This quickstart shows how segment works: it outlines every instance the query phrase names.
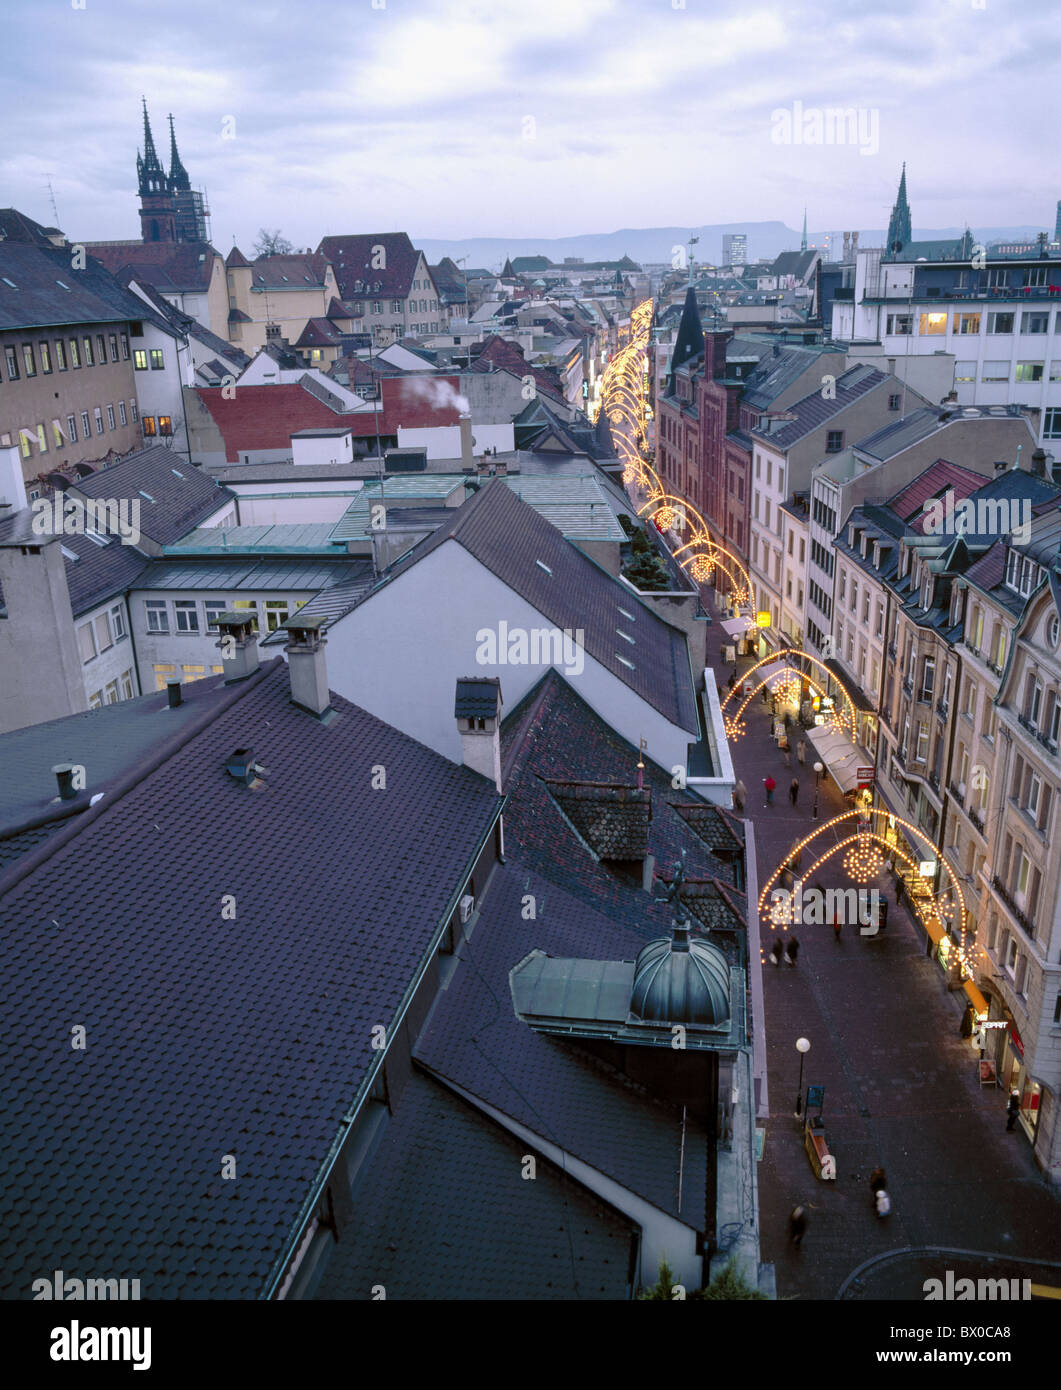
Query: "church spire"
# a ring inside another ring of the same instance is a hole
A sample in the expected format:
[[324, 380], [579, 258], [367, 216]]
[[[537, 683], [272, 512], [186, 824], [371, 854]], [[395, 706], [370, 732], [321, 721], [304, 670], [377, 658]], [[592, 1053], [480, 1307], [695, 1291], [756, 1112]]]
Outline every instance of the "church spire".
[[907, 194], [904, 161], [898, 192], [889, 223], [886, 240], [886, 252], [895, 255], [912, 240], [911, 217]]
[[176, 145], [172, 113], [168, 117], [171, 140], [169, 182], [171, 188], [175, 191], [188, 191], [190, 187], [190, 179], [181, 162]]
[[690, 360], [704, 353], [704, 332], [697, 302], [695, 289], [691, 284], [687, 289], [685, 301], [677, 332], [671, 360], [668, 387], [668, 394], [673, 394], [675, 370]]
[[804, 212], [801, 248], [801, 252], [806, 252], [807, 248], [807, 211], [805, 207]]
[[166, 176], [155, 149], [146, 104], [146, 98], [142, 98], [144, 125], [144, 153], [142, 157], [138, 154], [137, 161], [137, 169], [140, 196], [166, 192]]

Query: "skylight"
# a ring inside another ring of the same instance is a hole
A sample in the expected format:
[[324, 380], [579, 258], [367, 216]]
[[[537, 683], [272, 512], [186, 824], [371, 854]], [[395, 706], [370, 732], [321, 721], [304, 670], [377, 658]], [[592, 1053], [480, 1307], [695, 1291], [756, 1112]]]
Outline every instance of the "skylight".
[[9, 286], [13, 288], [17, 288], [17, 285], [11, 280], [8, 277], [4, 276], [2, 278], [4, 282]]
[[183, 479], [185, 475], [175, 468], [172, 468], [171, 471], [176, 477]]
[[61, 552], [66, 559], [72, 562], [77, 562], [79, 558], [77, 554], [62, 544], [61, 548]]
[[56, 283], [57, 285], [65, 290], [69, 291], [70, 287], [57, 278]]
[[631, 636], [620, 629], [615, 629], [618, 635], [631, 644], [635, 644], [635, 639]]
[[539, 560], [536, 560], [535, 563], [543, 570], [548, 574], [552, 574], [551, 568], [543, 562]]
[[635, 621], [635, 615], [632, 613], [619, 606], [618, 610], [621, 615], [631, 621]]
[[109, 544], [109, 538], [104, 534], [91, 530], [85, 530], [86, 538], [101, 548]]
[[633, 663], [617, 653], [616, 654], [616, 659], [623, 665], [632, 670], [636, 669]]
[[152, 503], [156, 502], [152, 496], [142, 489], [140, 489], [139, 492], [142, 497]]

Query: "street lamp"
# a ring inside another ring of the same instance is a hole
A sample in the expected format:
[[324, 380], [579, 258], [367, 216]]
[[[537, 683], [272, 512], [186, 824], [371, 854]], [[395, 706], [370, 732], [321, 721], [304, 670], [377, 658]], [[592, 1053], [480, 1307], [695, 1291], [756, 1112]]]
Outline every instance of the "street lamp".
[[821, 775], [824, 770], [824, 764], [820, 761], [816, 761], [813, 767], [816, 777], [813, 810], [813, 818], [818, 819], [818, 798], [820, 781]]
[[800, 1055], [799, 1086], [796, 1103], [795, 1118], [799, 1119], [802, 1117], [803, 1109], [802, 1083], [804, 1058], [811, 1046], [810, 1041], [803, 1037], [799, 1037], [796, 1042], [795, 1046]]

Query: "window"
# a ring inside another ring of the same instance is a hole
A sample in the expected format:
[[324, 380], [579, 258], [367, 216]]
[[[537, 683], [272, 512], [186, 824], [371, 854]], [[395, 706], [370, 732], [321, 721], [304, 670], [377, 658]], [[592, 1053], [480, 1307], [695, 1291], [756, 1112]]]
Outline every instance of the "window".
[[96, 358], [97, 365], [105, 365], [107, 361], [106, 343], [103, 334], [97, 334], [95, 338], [97, 351]]
[[199, 633], [199, 619], [197, 602], [191, 600], [178, 600], [174, 602], [176, 631], [187, 633]]
[[103, 702], [101, 689], [91, 693], [89, 697], [89, 705], [90, 709], [101, 708]]
[[[1045, 410], [1044, 427], [1044, 439], [1061, 439], [1061, 408], [1056, 407]], [[1061, 314], [1058, 321], [1061, 322]], [[1057, 378], [1061, 380], [1061, 375]]]
[[1047, 334], [1049, 324], [1049, 311], [1040, 311], [1036, 312], [1024, 312], [1021, 317], [1021, 332], [1027, 334]]
[[117, 334], [113, 333], [109, 335], [110, 356], [110, 360], [113, 364], [119, 361], [119, 354]]
[[55, 341], [55, 354], [57, 367], [61, 371], [67, 371], [67, 363], [65, 345], [62, 340]]
[[844, 435], [843, 431], [831, 430], [827, 432], [826, 443], [826, 453], [836, 453], [842, 451]]
[[69, 339], [69, 349], [70, 363], [73, 369], [79, 369], [81, 365], [78, 343], [76, 338]]
[[35, 357], [32, 344], [23, 344], [22, 349], [24, 370], [27, 378], [35, 377], [37, 373]]
[[127, 333], [121, 333], [121, 352], [122, 360], [129, 360], [130, 354], [129, 339]]
[[1015, 381], [1020, 382], [1041, 382], [1043, 375], [1043, 362], [1021, 361], [1017, 363]]
[[1008, 382], [1010, 377], [1010, 363], [1006, 361], [984, 361], [981, 379], [984, 382]]
[[157, 432], [155, 418], [152, 416], [145, 416], [142, 421], [143, 429], [143, 433], [145, 437], [155, 436]]
[[1045, 287], [1048, 283], [1046, 267], [1036, 267], [1027, 270], [1025, 277], [1025, 285], [1029, 287]]
[[51, 374], [53, 369], [52, 364], [50, 348], [48, 342], [41, 342], [38, 346], [40, 357], [42, 373], [47, 374]]
[[920, 314], [920, 322], [919, 331], [921, 336], [934, 335], [945, 335], [948, 316], [946, 312], [926, 312]]
[[891, 335], [912, 335], [913, 317], [911, 313], [891, 313], [887, 315], [886, 332]]
[[96, 407], [93, 412], [96, 431], [96, 435], [102, 435], [104, 429], [102, 411], [100, 407]]
[[12, 346], [6, 346], [4, 350], [5, 354], [7, 375], [8, 381], [14, 381], [19, 379], [20, 374], [16, 349]]
[[977, 688], [971, 679], [967, 679], [965, 683], [963, 712], [966, 717], [973, 718], [975, 712], [977, 697]]
[[77, 442], [78, 438], [76, 424], [76, 417], [72, 414], [67, 416], [66, 420], [67, 426], [67, 440], [72, 443]]
[[94, 365], [93, 351], [91, 337], [86, 335], [82, 339], [83, 355], [84, 365], [89, 366]]
[[132, 399], [129, 403], [131, 418], [132, 422], [134, 423], [138, 422], [139, 416], [137, 402]]
[[163, 370], [165, 365], [164, 360], [163, 349], [150, 349], [150, 364], [152, 370]]
[[115, 413], [113, 405], [108, 404], [106, 408], [108, 424], [108, 428], [113, 431], [116, 428]]
[[204, 678], [206, 673], [205, 666], [198, 664], [186, 664], [182, 666], [182, 680], [186, 683], [192, 682]]
[[901, 406], [901, 394], [891, 394], [889, 396], [888, 407], [890, 411], [899, 411]]
[[97, 654], [92, 624], [86, 623], [78, 627], [78, 637], [82, 663], [86, 664], [95, 658]]
[[1050, 741], [1056, 744], [1061, 733], [1061, 699], [1056, 691], [1051, 692], [1049, 710], [1047, 722], [1047, 735]]
[[[1016, 864], [1013, 882], [1013, 892], [1014, 900], [1019, 908], [1023, 911], [1026, 905], [1032, 866], [1031, 861], [1023, 849], [1018, 846]], [[1009, 964], [1007, 960], [1007, 969]]]
[[109, 613], [111, 631], [115, 642], [122, 640], [126, 635], [124, 611], [121, 604], [112, 606]]
[[988, 288], [1006, 288], [1009, 284], [1009, 269], [989, 269], [987, 273], [987, 284]]
[[934, 692], [935, 672], [935, 657], [925, 657], [922, 675], [921, 700], [926, 701], [931, 701]]
[[118, 681], [115, 679], [108, 683], [104, 690], [106, 704], [114, 704], [118, 703], [120, 699], [118, 685]]
[[989, 312], [987, 316], [987, 333], [991, 335], [1008, 335], [1013, 333], [1014, 327], [1014, 314], [1010, 312]]
[[121, 426], [125, 426], [128, 424], [126, 406], [124, 401], [118, 401], [118, 413]]
[[[166, 601], [158, 600], [146, 600], [145, 604], [147, 619], [147, 632], [152, 633], [169, 633], [168, 608]], [[164, 686], [164, 682], [159, 686], [160, 690]]]
[[87, 441], [91, 436], [91, 423], [89, 415], [87, 411], [81, 411], [82, 432], [83, 438]]
[[36, 427], [37, 441], [41, 453], [47, 452], [47, 441], [44, 423], [39, 423]]
[[233, 610], [249, 610], [252, 620], [253, 631], [257, 634], [259, 631], [259, 619], [258, 615], [257, 604], [255, 600], [235, 600], [233, 604]]
[[158, 431], [159, 435], [167, 436], [171, 436], [173, 432], [172, 427], [172, 422], [171, 417], [163, 416], [158, 418]]
[[981, 318], [980, 313], [956, 313], [954, 317], [953, 330], [956, 335], [976, 335], [980, 334]]
[[975, 361], [955, 361], [955, 382], [975, 382], [976, 368], [977, 365]]
[[156, 682], [156, 690], [165, 690], [167, 686], [168, 681], [174, 678], [175, 674], [175, 665], [171, 663], [163, 663], [159, 664], [155, 664], [153, 668]]
[[133, 353], [134, 370], [147, 370], [148, 364], [147, 351], [143, 349], [136, 349]]
[[1040, 716], [1042, 710], [1043, 692], [1043, 686], [1033, 675], [1029, 674], [1026, 694], [1025, 713], [1024, 717], [1034, 728], [1038, 729]]
[[227, 611], [227, 601], [218, 599], [207, 599], [204, 604], [206, 621], [206, 628], [208, 632], [215, 631], [221, 614]]
[[131, 668], [123, 673], [120, 678], [122, 694], [122, 698], [126, 700], [134, 698], [135, 692], [135, 687], [133, 677], [133, 671]]
[[841, 602], [845, 599], [846, 585], [846, 570], [842, 570], [839, 574], [838, 584], [837, 601]]
[[271, 632], [275, 631], [289, 618], [290, 612], [287, 600], [266, 600], [265, 605], [265, 614], [267, 631]]
[[928, 725], [923, 721], [919, 721], [917, 727], [917, 738], [915, 758], [918, 761], [923, 762], [927, 760], [928, 743], [929, 734]]

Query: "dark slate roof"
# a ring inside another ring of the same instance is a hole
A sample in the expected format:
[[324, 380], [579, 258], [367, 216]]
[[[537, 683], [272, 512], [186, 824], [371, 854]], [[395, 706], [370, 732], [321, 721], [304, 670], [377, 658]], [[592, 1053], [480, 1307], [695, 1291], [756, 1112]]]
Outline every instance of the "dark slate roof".
[[296, 347], [335, 347], [341, 344], [343, 335], [324, 317], [308, 319], [302, 332], [295, 344]]
[[[674, 724], [696, 735], [699, 724], [687, 642], [684, 633], [664, 621], [624, 585], [585, 556], [550, 523], [503, 482], [491, 480], [454, 512], [452, 520], [428, 537], [388, 572], [389, 582], [449, 540], [456, 541], [506, 585], [519, 594], [559, 630], [584, 631], [585, 651]], [[624, 643], [615, 630], [620, 623], [635, 639], [634, 644]], [[633, 625], [618, 612], [619, 605], [637, 614]], [[620, 653], [633, 668], [619, 660]]]
[[263, 289], [273, 287], [279, 290], [320, 288], [324, 286], [327, 258], [318, 253], [278, 253], [257, 257], [251, 266], [252, 272], [251, 283], [252, 289]]
[[0, 209], [0, 240], [11, 242], [19, 242], [41, 246], [49, 246], [53, 245], [49, 238], [48, 232], [59, 234], [57, 229], [44, 227], [15, 208]]
[[140, 504], [140, 528], [143, 535], [162, 545], [170, 544], [202, 523], [235, 496], [227, 487], [219, 486], [214, 478], [163, 446], [151, 446], [81, 480], [70, 488], [72, 493], [97, 498], [138, 500]]
[[742, 404], [746, 404], [757, 410], [768, 410], [783, 392], [787, 390], [795, 381], [823, 355], [822, 349], [811, 346], [783, 346], [775, 344], [776, 351], [770, 351], [762, 355], [757, 365], [746, 379], [741, 399]]
[[485, 340], [479, 353], [466, 369], [473, 372], [490, 372], [496, 370], [507, 369], [519, 377], [531, 376], [538, 388], [553, 397], [563, 401], [563, 393], [558, 380], [551, 372], [528, 363], [521, 346], [517, 343], [508, 341], [495, 334]]
[[770, 274], [774, 276], [792, 276], [804, 280], [819, 257], [819, 253], [816, 249], [806, 251], [790, 251], [781, 253], [777, 256], [770, 269]]
[[500, 682], [498, 678], [471, 677], [457, 679], [454, 718], [497, 718], [500, 691]]
[[0, 241], [0, 330], [88, 323], [123, 323], [147, 317], [149, 312], [143, 302], [119, 285], [107, 271], [89, 257], [83, 270], [72, 270], [70, 248], [51, 248], [29, 243]]
[[[411, 293], [412, 281], [420, 253], [413, 246], [407, 234], [400, 233], [328, 236], [323, 238], [317, 251], [331, 263], [343, 300], [392, 298], [405, 299]], [[385, 253], [383, 269], [372, 266], [373, 259], [380, 260], [375, 248], [383, 246]]]
[[[333, 1251], [315, 1299], [371, 1300], [373, 1285], [384, 1285], [388, 1300], [472, 1300], [627, 1299], [632, 1223], [540, 1156], [533, 1183], [519, 1178], [527, 1142], [513, 1137], [437, 1082], [414, 1072], [369, 1169], [358, 1177], [352, 1193], [354, 1217]], [[474, 1171], [474, 1182], [455, 1178]]]
[[65, 567], [73, 617], [77, 618], [105, 600], [123, 593], [133, 586], [148, 564], [146, 556], [134, 547], [112, 538], [102, 547], [83, 535], [63, 536], [62, 545], [77, 556], [76, 562], [66, 558]]
[[751, 432], [756, 439], [769, 443], [777, 449], [785, 450], [834, 418], [855, 401], [887, 380], [886, 374], [867, 366], [856, 366], [838, 376], [835, 385], [835, 398], [823, 399], [820, 388], [788, 407], [789, 412], [796, 417], [773, 432], [761, 427], [754, 428]]
[[891, 422], [857, 442], [857, 451], [883, 461], [916, 444], [939, 428], [939, 422], [943, 412], [937, 407], [925, 406]]
[[1000, 585], [1005, 575], [1006, 563], [1006, 546], [1003, 540], [999, 538], [989, 550], [966, 570], [964, 577], [971, 584], [985, 592], [990, 592]]
[[[367, 1095], [374, 1025], [391, 1031], [407, 989], [429, 954], [502, 800], [479, 774], [457, 766], [334, 694], [335, 719], [326, 725], [292, 706], [286, 667], [278, 660], [258, 676], [225, 690], [231, 700], [152, 772], [143, 763], [130, 789], [75, 819], [74, 837], [52, 836], [50, 857], [3, 895], [0, 988], [12, 1048], [7, 1067], [12, 1093], [0, 1116], [7, 1172], [0, 1209], [10, 1254], [0, 1273], [0, 1293], [29, 1298], [31, 1281], [51, 1269], [136, 1273], [145, 1299], [260, 1297], [354, 1103]], [[267, 774], [260, 792], [238, 784], [224, 768], [233, 748], [249, 746]], [[72, 1021], [87, 1027], [87, 1051], [43, 1045], [43, 1039], [69, 1038]], [[224, 893], [237, 895], [238, 924], [221, 923], [219, 904]], [[389, 771], [386, 791], [370, 792], [371, 767], [380, 762]], [[239, 1181], [220, 1180], [221, 1156], [235, 1154]]]
[[643, 860], [648, 852], [648, 834], [652, 813], [651, 790], [629, 785], [543, 779], [550, 793], [574, 828], [597, 856], [604, 860]]
[[163, 292], [204, 292], [209, 288], [215, 257], [219, 254], [209, 242], [121, 242], [89, 243], [86, 248], [90, 255], [99, 260], [114, 275], [129, 267], [139, 281], [150, 283]]

